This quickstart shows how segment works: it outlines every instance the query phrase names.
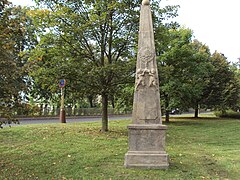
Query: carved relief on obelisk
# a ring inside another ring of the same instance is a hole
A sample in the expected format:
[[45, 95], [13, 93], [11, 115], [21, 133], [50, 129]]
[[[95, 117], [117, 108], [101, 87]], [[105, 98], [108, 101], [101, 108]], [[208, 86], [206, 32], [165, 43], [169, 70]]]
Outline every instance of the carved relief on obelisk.
[[[156, 71], [153, 65], [153, 61], [155, 57], [154, 53], [149, 47], [145, 47], [145, 48], [140, 49], [138, 53], [138, 56], [140, 67], [137, 67], [136, 74], [136, 79], [135, 90], [138, 91], [142, 86], [142, 88], [149, 87], [155, 87], [159, 84], [157, 83], [158, 79], [157, 76]], [[155, 89], [158, 90], [158, 88]]]
[[141, 124], [144, 123], [160, 123], [161, 119], [160, 106], [159, 89], [158, 76], [157, 72], [156, 63], [155, 51], [154, 47], [146, 46], [142, 46], [144, 47], [139, 48], [138, 55], [137, 67], [136, 72], [135, 89], [133, 113], [134, 122]]

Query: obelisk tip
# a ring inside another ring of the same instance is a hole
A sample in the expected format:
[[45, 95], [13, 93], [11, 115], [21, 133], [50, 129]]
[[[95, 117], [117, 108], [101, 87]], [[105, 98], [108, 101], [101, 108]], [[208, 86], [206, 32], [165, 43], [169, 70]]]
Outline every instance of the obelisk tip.
[[142, 5], [150, 5], [150, 1], [148, 0], [143, 0], [142, 3]]

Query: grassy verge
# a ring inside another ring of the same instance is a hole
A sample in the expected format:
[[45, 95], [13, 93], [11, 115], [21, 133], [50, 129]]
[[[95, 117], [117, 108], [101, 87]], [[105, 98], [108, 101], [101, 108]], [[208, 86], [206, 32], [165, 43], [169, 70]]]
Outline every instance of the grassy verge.
[[203, 118], [196, 120], [185, 118], [177, 118], [168, 125], [167, 136], [167, 152], [170, 156], [170, 167], [166, 170], [151, 170], [127, 169], [123, 166], [124, 160], [124, 156], [128, 149], [127, 126], [130, 122], [129, 120], [123, 121], [110, 121], [110, 132], [104, 134], [99, 132], [100, 126], [100, 122], [89, 123], [33, 125], [0, 129], [0, 179], [103, 179], [187, 179], [240, 179], [240, 121], [232, 120], [220, 120], [216, 118]]

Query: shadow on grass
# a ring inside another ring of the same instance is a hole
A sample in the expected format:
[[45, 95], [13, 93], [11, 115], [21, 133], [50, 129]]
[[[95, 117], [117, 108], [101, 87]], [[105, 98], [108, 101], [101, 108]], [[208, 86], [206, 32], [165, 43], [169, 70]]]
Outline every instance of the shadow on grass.
[[195, 121], [196, 122], [190, 121], [171, 121], [167, 123], [165, 122], [163, 122], [164, 125], [168, 125], [181, 126], [190, 126], [201, 125], [202, 123]]
[[169, 120], [171, 121], [172, 120], [222, 120], [220, 118], [216, 117], [197, 117], [199, 118], [191, 117], [173, 117]]
[[185, 126], [191, 126], [198, 125], [202, 125], [202, 122], [206, 120], [206, 121], [213, 120], [211, 121], [221, 120], [221, 119], [214, 117], [200, 117], [196, 118], [192, 117], [175, 117], [170, 119], [170, 122], [163, 121], [163, 124], [168, 125]]

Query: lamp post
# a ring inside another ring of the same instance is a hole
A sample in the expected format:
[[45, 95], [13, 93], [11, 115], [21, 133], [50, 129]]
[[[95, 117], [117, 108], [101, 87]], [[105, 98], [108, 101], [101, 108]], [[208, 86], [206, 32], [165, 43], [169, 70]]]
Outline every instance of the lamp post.
[[60, 122], [62, 123], [66, 123], [66, 119], [64, 105], [64, 92], [63, 88], [64, 88], [66, 84], [66, 80], [65, 79], [61, 79], [59, 85], [59, 86], [61, 89], [61, 100], [60, 115]]

